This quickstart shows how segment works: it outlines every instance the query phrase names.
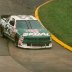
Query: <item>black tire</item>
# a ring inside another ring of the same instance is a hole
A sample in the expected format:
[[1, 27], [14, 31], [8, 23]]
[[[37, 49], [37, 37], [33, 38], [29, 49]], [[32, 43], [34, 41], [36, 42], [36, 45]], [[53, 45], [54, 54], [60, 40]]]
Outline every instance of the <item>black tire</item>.
[[1, 32], [1, 23], [0, 25], [0, 34]]
[[1, 37], [5, 38], [3, 37], [5, 37], [4, 34], [4, 30], [2, 26], [1, 28]]
[[15, 46], [18, 47], [18, 42], [19, 38], [17, 33], [16, 32], [15, 39]]

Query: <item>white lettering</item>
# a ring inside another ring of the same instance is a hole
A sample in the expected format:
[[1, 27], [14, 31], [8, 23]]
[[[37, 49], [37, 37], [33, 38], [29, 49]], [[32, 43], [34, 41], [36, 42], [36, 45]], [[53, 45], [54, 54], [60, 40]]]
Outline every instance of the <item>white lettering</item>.
[[49, 34], [47, 33], [24, 33], [23, 36], [49, 36]]
[[32, 33], [28, 33], [29, 36], [32, 36], [34, 34]]
[[24, 33], [23, 36], [28, 36], [28, 33]]

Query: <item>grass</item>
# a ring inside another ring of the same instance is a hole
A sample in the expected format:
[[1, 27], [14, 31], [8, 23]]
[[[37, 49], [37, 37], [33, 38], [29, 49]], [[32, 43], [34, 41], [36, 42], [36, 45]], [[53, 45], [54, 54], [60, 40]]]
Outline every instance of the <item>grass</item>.
[[40, 19], [45, 27], [53, 34], [65, 43], [71, 46], [72, 46], [72, 0], [55, 0], [43, 6], [39, 9], [39, 13]]

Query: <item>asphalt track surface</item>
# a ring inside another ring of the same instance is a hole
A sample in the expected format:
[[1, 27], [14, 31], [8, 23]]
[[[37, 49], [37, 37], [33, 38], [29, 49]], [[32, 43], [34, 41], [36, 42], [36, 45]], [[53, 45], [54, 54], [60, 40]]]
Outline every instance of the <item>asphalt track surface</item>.
[[[72, 72], [72, 53], [69, 51], [65, 49], [61, 46], [55, 42], [53, 40], [53, 48], [51, 49], [34, 50], [23, 49], [17, 48], [14, 45], [10, 40], [6, 39], [0, 37], [0, 72]], [[0, 0], [0, 15], [5, 14], [30, 14], [34, 15], [34, 12], [37, 6], [48, 0]]]

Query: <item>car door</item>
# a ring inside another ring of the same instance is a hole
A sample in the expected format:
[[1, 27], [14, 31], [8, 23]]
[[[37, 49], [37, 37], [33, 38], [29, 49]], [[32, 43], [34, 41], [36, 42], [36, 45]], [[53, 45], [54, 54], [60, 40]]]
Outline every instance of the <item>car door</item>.
[[8, 36], [10, 36], [9, 29], [10, 31], [10, 26], [8, 22], [7, 21], [4, 27], [4, 33]]
[[15, 22], [11, 20], [9, 20], [6, 24], [4, 30], [5, 34], [10, 38], [13, 39], [15, 35], [15, 25], [14, 27], [15, 23]]

